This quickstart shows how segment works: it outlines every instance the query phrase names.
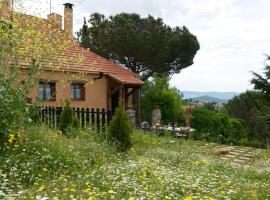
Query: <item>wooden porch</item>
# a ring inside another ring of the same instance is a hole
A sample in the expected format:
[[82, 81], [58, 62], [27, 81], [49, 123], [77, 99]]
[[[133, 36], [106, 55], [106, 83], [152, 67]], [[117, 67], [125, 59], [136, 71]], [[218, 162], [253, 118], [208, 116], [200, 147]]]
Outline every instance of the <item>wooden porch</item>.
[[125, 110], [134, 110], [136, 114], [136, 122], [140, 117], [140, 90], [142, 86], [143, 85], [130, 84], [122, 83], [114, 79], [110, 78], [109, 77], [107, 84], [107, 104], [108, 102], [107, 109], [111, 109], [113, 114], [114, 113], [116, 108], [120, 105], [119, 104], [120, 102]]

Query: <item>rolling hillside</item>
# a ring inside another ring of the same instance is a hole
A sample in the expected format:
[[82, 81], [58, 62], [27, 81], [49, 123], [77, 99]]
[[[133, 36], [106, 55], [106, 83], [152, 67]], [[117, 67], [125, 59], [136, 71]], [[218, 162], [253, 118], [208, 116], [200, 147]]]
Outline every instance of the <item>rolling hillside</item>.
[[234, 97], [235, 96], [239, 95], [239, 93], [235, 92], [205, 92], [189, 91], [182, 91], [183, 95], [184, 95], [184, 99], [192, 99], [200, 97], [206, 97], [215, 98], [223, 100], [228, 100]]
[[225, 99], [222, 99], [209, 96], [202, 96], [198, 97], [188, 99], [192, 101], [194, 101], [192, 102], [197, 101], [205, 103], [221, 103], [219, 104], [225, 103], [229, 100]]

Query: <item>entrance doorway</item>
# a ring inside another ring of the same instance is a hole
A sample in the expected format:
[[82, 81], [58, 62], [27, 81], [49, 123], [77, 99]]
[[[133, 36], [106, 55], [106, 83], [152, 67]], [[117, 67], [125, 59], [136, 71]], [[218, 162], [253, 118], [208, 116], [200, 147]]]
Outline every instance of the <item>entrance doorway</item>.
[[113, 115], [115, 113], [115, 109], [119, 106], [119, 90], [113, 94], [111, 98], [112, 113]]

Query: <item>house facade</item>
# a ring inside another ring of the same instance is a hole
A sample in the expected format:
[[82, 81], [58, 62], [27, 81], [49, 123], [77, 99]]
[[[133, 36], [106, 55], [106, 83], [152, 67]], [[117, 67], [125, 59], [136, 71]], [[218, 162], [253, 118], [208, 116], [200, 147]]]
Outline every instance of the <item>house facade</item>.
[[[115, 110], [120, 101], [126, 109], [138, 110], [140, 102], [139, 93], [143, 83], [133, 72], [102, 57], [90, 51], [79, 46], [73, 37], [73, 5], [68, 3], [64, 5], [64, 21], [61, 15], [54, 13], [49, 14], [47, 19], [40, 18], [24, 14], [11, 12], [11, 4], [9, 0], [1, 0], [4, 2], [0, 7], [0, 20], [7, 21], [11, 19], [15, 20], [18, 15], [17, 23], [27, 30], [28, 24], [37, 24], [37, 31], [44, 35], [44, 40], [48, 39], [57, 38], [58, 43], [66, 43], [63, 47], [48, 55], [41, 61], [39, 70], [33, 76], [34, 86], [28, 97], [29, 102], [40, 104], [46, 106], [63, 106], [64, 100], [69, 100], [72, 107], [85, 108], [91, 108], [108, 109]], [[27, 80], [27, 72], [32, 64], [29, 60], [33, 61], [34, 57], [30, 59], [21, 59], [21, 71], [19, 79], [23, 82]]]

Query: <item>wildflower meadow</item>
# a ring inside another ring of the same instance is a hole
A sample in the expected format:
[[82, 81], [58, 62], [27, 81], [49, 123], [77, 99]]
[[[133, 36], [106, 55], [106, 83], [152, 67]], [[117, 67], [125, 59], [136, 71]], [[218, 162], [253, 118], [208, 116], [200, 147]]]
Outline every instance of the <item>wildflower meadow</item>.
[[50, 130], [42, 126], [38, 128], [34, 127], [24, 133], [10, 145], [5, 148], [0, 157], [0, 199], [7, 199], [125, 199], [129, 200], [138, 199], [210, 199], [270, 199], [270, 172], [263, 169], [258, 169], [256, 162], [270, 163], [270, 153], [264, 150], [255, 159], [250, 162], [249, 167], [233, 166], [228, 162], [220, 160], [218, 156], [207, 150], [203, 151], [199, 148], [202, 143], [191, 141], [176, 140], [173, 144], [170, 137], [160, 137], [139, 132], [135, 132], [132, 137], [133, 145], [128, 153], [119, 153], [115, 148], [105, 142], [101, 133], [96, 133], [90, 129], [82, 131], [75, 137], [68, 138], [56, 130]]

